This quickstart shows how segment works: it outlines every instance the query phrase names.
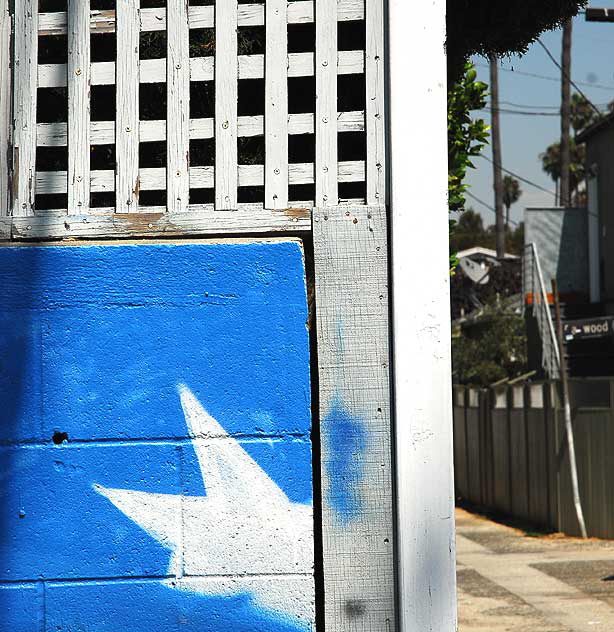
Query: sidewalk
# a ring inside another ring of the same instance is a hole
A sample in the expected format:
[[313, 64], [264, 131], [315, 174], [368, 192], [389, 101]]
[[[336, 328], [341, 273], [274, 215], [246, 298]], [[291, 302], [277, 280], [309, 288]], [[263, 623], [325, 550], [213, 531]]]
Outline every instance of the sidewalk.
[[532, 535], [494, 522], [457, 508], [457, 545], [459, 632], [614, 632], [614, 541], [583, 540], [556, 535]]

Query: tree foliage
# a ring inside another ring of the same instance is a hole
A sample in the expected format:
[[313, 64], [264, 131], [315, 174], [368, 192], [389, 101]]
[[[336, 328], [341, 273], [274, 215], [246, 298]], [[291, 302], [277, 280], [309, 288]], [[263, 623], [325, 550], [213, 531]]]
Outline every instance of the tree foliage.
[[518, 180], [510, 175], [506, 175], [503, 179], [503, 203], [506, 209], [506, 215], [505, 226], [508, 227], [509, 223], [510, 210], [511, 206], [517, 202], [522, 195], [522, 191]]
[[453, 371], [455, 383], [486, 386], [502, 379], [515, 377], [527, 371], [527, 345], [524, 320], [520, 315], [513, 312], [501, 301], [494, 301], [485, 307], [480, 317], [469, 326], [465, 326], [452, 341]]
[[447, 0], [447, 51], [448, 59], [449, 81], [454, 82], [462, 75], [464, 62], [472, 55], [478, 54], [487, 58], [492, 54], [500, 57], [512, 54], [522, 54], [526, 52], [530, 44], [536, 41], [542, 32], [560, 27], [565, 20], [576, 15], [579, 10], [589, 4], [587, 0]]

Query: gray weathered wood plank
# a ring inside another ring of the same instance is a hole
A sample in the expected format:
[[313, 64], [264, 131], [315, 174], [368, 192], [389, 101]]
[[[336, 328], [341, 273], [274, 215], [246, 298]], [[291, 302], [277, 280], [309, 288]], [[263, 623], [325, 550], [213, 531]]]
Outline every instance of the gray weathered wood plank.
[[28, 216], [34, 214], [35, 191], [34, 180], [35, 176], [36, 152], [37, 74], [38, 44], [38, 0], [22, 0], [15, 5], [14, 90], [14, 100], [13, 105], [14, 119], [13, 186], [13, 216]]
[[269, 208], [285, 208], [288, 203], [288, 65], [287, 0], [268, 0], [266, 4], [266, 37], [265, 72], [265, 206]]
[[90, 18], [90, 0], [68, 0], [68, 7], [68, 127], [68, 213], [86, 212], [89, 207], [90, 195], [90, 96], [91, 73], [90, 34], [89, 30]]
[[206, 235], [309, 231], [311, 227], [311, 211], [307, 208], [293, 208], [273, 211], [254, 204], [240, 206], [239, 210], [216, 214], [212, 205], [190, 205], [185, 213], [168, 214], [165, 207], [153, 207], [146, 212], [132, 213], [116, 213], [113, 208], [102, 209], [86, 215], [67, 215], [62, 211], [53, 214], [49, 212], [36, 217], [0, 218], [0, 239], [29, 240], [75, 238], [142, 237]]
[[116, 110], [117, 114], [116, 137], [116, 212], [134, 212], [138, 211], [139, 187], [139, 76], [140, 0], [122, 0], [117, 6], [117, 56], [118, 62], [116, 70]]
[[336, 166], [338, 158], [336, 117], [337, 111], [337, 73], [338, 67], [337, 3], [330, 0], [315, 0], [316, 22], [316, 42], [315, 65], [316, 89], [316, 205], [321, 207], [338, 205], [338, 188], [336, 176]]
[[183, 212], [187, 209], [189, 202], [190, 83], [190, 66], [188, 9], [186, 0], [168, 0], [167, 57], [167, 207], [169, 212], [174, 213]]
[[385, 208], [377, 207], [316, 207], [313, 218], [321, 434], [322, 440], [322, 519], [325, 593], [325, 622], [327, 632], [391, 632], [395, 630], [392, 467], [390, 410], [387, 233]]
[[238, 167], [237, 129], [238, 77], [239, 79], [237, 28], [238, 20], [238, 4], [233, 0], [216, 0], [215, 13], [216, 48], [215, 53], [215, 102], [215, 201], [216, 209], [225, 210], [233, 209], [237, 207]]
[[9, 10], [8, 0], [0, 0], [0, 86], [3, 86], [0, 90], [0, 218], [10, 214], [10, 168], [9, 157], [11, 153], [11, 105], [12, 87], [11, 64], [11, 16]]
[[366, 187], [368, 204], [380, 205], [386, 203], [385, 182], [386, 178], [385, 163], [385, 117], [384, 94], [385, 79], [384, 62], [384, 5], [382, 0], [366, 0], [366, 40], [365, 63], [366, 99], [366, 135], [367, 174]]

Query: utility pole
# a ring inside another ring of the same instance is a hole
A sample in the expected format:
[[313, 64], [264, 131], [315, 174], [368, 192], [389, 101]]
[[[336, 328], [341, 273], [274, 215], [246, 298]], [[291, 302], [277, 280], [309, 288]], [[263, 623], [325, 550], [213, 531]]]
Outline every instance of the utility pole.
[[501, 259], [505, 256], [505, 226], [503, 204], [502, 157], [500, 131], [499, 96], [498, 73], [498, 59], [493, 54], [490, 58], [491, 113], [491, 132], [493, 159], [493, 171], [494, 205], [496, 213], [496, 247], [497, 257]]
[[566, 208], [571, 207], [571, 196], [570, 175], [571, 153], [570, 125], [571, 121], [571, 55], [572, 33], [572, 19], [570, 18], [565, 22], [563, 28], [562, 55], [561, 112], [561, 139], [560, 143], [561, 157], [560, 200], [560, 205]]

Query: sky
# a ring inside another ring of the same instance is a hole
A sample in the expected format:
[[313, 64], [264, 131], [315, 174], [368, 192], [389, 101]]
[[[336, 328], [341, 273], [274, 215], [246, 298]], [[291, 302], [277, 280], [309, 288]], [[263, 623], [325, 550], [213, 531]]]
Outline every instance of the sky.
[[[553, 193], [548, 193], [521, 182], [522, 194], [520, 201], [511, 208], [511, 220], [522, 221], [525, 207], [553, 206], [555, 183], [542, 170], [539, 155], [551, 144], [558, 141], [560, 136], [560, 71], [537, 42], [523, 57], [514, 56], [501, 60], [499, 75], [501, 109], [528, 112], [547, 112], [555, 115], [522, 115], [501, 112], [502, 166]], [[572, 78], [591, 101], [600, 108], [614, 99], [614, 23], [586, 22], [584, 15], [578, 15], [573, 23]], [[474, 162], [476, 169], [469, 171], [467, 180], [472, 194], [490, 206], [494, 206], [492, 164], [479, 156]], [[560, 63], [562, 36], [562, 30], [544, 33], [540, 39]], [[494, 212], [468, 196], [466, 208], [473, 208], [483, 216], [485, 225], [494, 224]], [[473, 59], [480, 80], [489, 83], [488, 61], [476, 55]], [[614, 8], [614, 0], [592, 0], [588, 6], [595, 8]], [[490, 124], [488, 107], [478, 115]], [[490, 144], [483, 153], [487, 158], [493, 159]]]

